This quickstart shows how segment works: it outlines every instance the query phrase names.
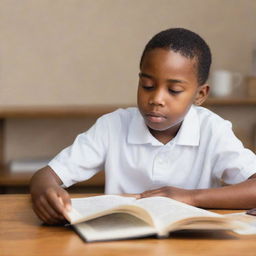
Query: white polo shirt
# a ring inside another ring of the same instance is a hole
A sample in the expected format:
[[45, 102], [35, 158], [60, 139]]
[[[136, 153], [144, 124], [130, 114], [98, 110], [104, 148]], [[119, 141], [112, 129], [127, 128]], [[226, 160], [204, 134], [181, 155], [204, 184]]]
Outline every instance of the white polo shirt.
[[256, 155], [249, 150], [244, 148], [242, 144], [234, 135], [231, 128], [231, 124], [212, 112], [202, 107], [192, 106], [185, 118], [180, 129], [175, 138], [165, 145], [152, 136], [145, 124], [143, 118], [137, 108], [119, 109], [98, 119], [96, 123], [86, 132], [78, 135], [73, 144], [62, 151], [48, 164], [56, 173], [67, 187], [77, 182], [88, 179], [101, 170], [105, 169], [105, 192], [109, 194], [122, 193], [139, 193], [164, 186], [172, 186], [189, 189], [217, 187], [221, 185], [221, 180], [228, 184], [233, 184], [241, 182], [247, 179], [256, 172]]

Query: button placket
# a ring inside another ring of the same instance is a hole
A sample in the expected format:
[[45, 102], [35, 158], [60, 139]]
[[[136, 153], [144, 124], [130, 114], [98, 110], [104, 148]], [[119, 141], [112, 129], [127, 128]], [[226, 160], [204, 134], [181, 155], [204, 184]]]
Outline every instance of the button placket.
[[154, 161], [153, 172], [153, 177], [162, 176], [161, 173], [166, 172], [166, 169], [168, 169], [168, 162], [166, 162], [166, 160], [168, 161], [165, 157], [163, 153], [159, 153], [156, 157]]
[[155, 180], [157, 183], [157, 180], [162, 180], [166, 175], [170, 175], [171, 169], [171, 165], [170, 163], [171, 159], [170, 155], [173, 149], [174, 145], [174, 143], [169, 143], [171, 144], [167, 145], [160, 150], [155, 157], [153, 165], [153, 171], [152, 176], [154, 181]]

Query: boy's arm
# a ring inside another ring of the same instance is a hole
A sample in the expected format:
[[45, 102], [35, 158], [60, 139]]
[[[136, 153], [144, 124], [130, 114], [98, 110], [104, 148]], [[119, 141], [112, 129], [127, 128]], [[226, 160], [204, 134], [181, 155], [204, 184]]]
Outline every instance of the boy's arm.
[[61, 186], [62, 182], [52, 169], [48, 165], [35, 173], [32, 178], [30, 182], [30, 189], [33, 207], [33, 209], [37, 216], [43, 221], [48, 224], [55, 224], [65, 222], [64, 213], [71, 208], [71, 203], [69, 195]]
[[140, 194], [140, 198], [155, 196], [165, 196], [197, 207], [206, 208], [211, 208], [234, 209], [247, 209], [256, 207], [256, 173], [247, 180], [238, 184], [221, 187], [220, 188], [200, 189], [190, 190], [186, 189], [182, 189], [175, 187], [164, 187], [154, 190], [146, 191]]

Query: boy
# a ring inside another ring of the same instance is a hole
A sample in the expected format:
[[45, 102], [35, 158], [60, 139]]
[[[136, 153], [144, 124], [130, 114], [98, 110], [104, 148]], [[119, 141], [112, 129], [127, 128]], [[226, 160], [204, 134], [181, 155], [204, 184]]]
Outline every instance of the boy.
[[[189, 30], [176, 28], [163, 31], [153, 37], [147, 44], [141, 57], [138, 90], [138, 108], [120, 109], [112, 113], [102, 116], [91, 129], [77, 137], [72, 146], [65, 149], [52, 160], [48, 166], [38, 171], [31, 180], [31, 192], [34, 211], [40, 219], [49, 224], [54, 224], [64, 220], [63, 213], [71, 207], [68, 193], [61, 186], [70, 186], [76, 182], [88, 179], [101, 170], [105, 169], [106, 177], [105, 192], [109, 194], [134, 194], [139, 198], [153, 196], [166, 196], [201, 208], [251, 208], [256, 206], [256, 157], [253, 152], [243, 148], [242, 144], [234, 135], [231, 129], [231, 124], [205, 108], [199, 107], [206, 99], [209, 91], [207, 80], [211, 63], [211, 55], [209, 47], [201, 37]], [[222, 181], [230, 185], [222, 187]]]

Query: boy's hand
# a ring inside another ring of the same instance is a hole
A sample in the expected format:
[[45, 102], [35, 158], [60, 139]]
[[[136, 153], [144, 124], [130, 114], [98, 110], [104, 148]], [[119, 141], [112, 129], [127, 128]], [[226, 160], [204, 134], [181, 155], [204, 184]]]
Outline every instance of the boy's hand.
[[30, 185], [30, 189], [33, 207], [33, 209], [37, 216], [44, 222], [48, 224], [57, 224], [64, 223], [65, 221], [66, 212], [71, 209], [71, 201], [68, 192], [61, 188], [61, 181], [49, 166], [47, 166], [34, 174], [31, 180]]
[[195, 206], [194, 198], [195, 190], [191, 190], [183, 189], [175, 187], [170, 186], [166, 186], [158, 189], [146, 191], [140, 194], [140, 198], [144, 198], [148, 197], [159, 196], [168, 197], [176, 200], [179, 201]]
[[64, 189], [59, 186], [52, 186], [47, 188], [42, 192], [36, 193], [38, 192], [32, 193], [31, 192], [33, 207], [33, 209], [36, 214], [44, 223], [49, 224], [60, 224], [65, 222], [65, 218], [66, 212], [70, 210], [71, 208], [71, 204], [69, 195]]

